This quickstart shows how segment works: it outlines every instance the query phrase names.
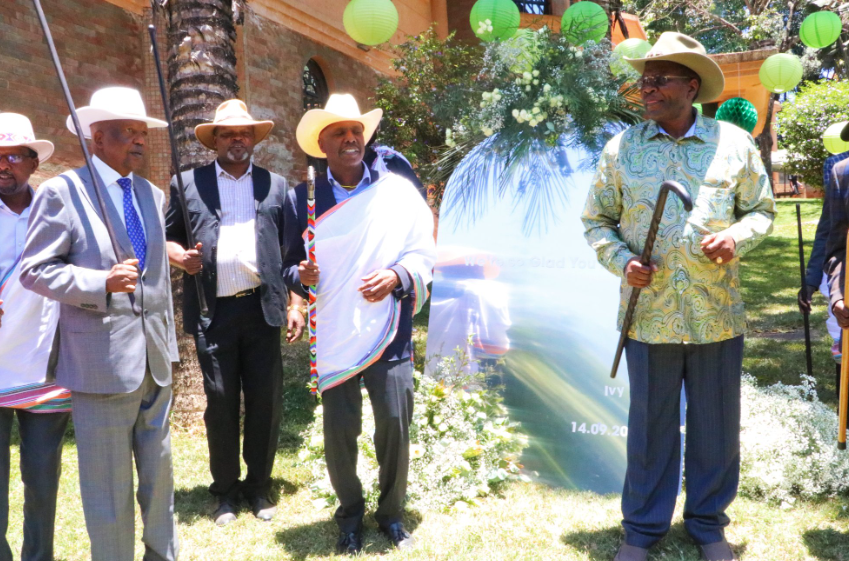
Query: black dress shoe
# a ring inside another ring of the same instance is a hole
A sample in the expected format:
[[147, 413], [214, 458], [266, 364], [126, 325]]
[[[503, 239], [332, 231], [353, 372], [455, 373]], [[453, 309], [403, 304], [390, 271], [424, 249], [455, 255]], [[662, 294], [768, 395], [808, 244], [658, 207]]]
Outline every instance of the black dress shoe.
[[255, 517], [263, 521], [269, 521], [273, 518], [277, 511], [277, 507], [267, 499], [260, 497], [256, 497], [250, 501], [252, 511]]
[[336, 550], [338, 554], [343, 554], [356, 555], [363, 549], [362, 530], [363, 529], [359, 528], [356, 531], [348, 533], [349, 532], [341, 532], [336, 545]]
[[212, 517], [216, 525], [220, 526], [224, 526], [236, 520], [236, 507], [228, 501], [221, 501], [219, 504]]
[[395, 547], [399, 549], [411, 549], [415, 544], [415, 540], [405, 529], [401, 522], [391, 524], [387, 527], [381, 527], [380, 530]]

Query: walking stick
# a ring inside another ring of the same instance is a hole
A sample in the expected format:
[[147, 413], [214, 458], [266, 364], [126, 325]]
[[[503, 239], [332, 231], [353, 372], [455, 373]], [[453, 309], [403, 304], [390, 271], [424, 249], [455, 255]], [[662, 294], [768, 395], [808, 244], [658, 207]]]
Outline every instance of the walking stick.
[[[185, 191], [180, 168], [180, 162], [172, 122], [172, 116], [159, 56], [158, 46], [156, 38], [156, 29], [154, 25], [149, 25], [148, 29], [158, 78], [171, 149], [172, 165], [175, 171], [178, 198], [185, 226], [187, 245], [191, 250], [197, 246], [188, 213]], [[200, 274], [195, 274], [194, 277], [201, 316], [208, 316], [208, 306]]]
[[[804, 294], [807, 289], [805, 274], [804, 247], [801, 224], [800, 204], [796, 202], [797, 228], [797, 232], [799, 251], [801, 287]], [[812, 364], [812, 355], [809, 316], [809, 312], [803, 312], [804, 327], [805, 333], [806, 356], [807, 376], [813, 377]]]
[[[316, 317], [316, 285], [309, 285], [308, 302], [310, 368], [310, 392], [317, 397], [318, 387], [317, 358]], [[308, 259], [311, 264], [316, 263], [315, 252], [315, 173], [313, 166], [308, 166], [307, 197], [308, 238], [307, 242], [308, 252]]]
[[[654, 212], [640, 259], [642, 265], [649, 265], [654, 244], [664, 210], [668, 194], [671, 191], [681, 199], [685, 209], [689, 212], [693, 208], [691, 196], [680, 183], [673, 181], [664, 181], [661, 186]], [[641, 289], [636, 287], [632, 287], [630, 298], [623, 322], [610, 377], [615, 378], [617, 373], [629, 329], [638, 300]]]
[[[846, 451], [847, 422], [847, 418], [849, 403], [849, 328], [842, 328], [842, 352], [840, 382], [839, 395], [839, 402], [838, 449]], [[845, 276], [844, 285], [844, 297], [849, 293], [849, 275], [845, 275], [845, 269], [849, 256], [849, 231], [847, 231], [847, 254], [844, 259], [843, 270]]]
[[[93, 165], [84, 134], [53, 40], [40, 0], [33, 0], [34, 5], [62, 88], [89, 173], [92, 179], [95, 195], [99, 209], [118, 263], [122, 263], [129, 258], [121, 249], [118, 243], [116, 231], [108, 213], [106, 203], [103, 194], [106, 190], [99, 175]], [[134, 293], [130, 292], [128, 295], [133, 313], [138, 316], [142, 311], [135, 301]]]

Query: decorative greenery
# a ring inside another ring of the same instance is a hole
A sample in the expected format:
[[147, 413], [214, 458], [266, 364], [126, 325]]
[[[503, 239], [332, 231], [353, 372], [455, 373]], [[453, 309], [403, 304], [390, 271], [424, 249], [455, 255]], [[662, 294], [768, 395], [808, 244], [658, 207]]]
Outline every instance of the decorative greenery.
[[517, 5], [511, 0], [477, 0], [470, 11], [470, 24], [474, 33], [481, 39], [485, 41], [502, 40], [512, 37], [519, 28], [521, 16]]
[[636, 73], [635, 69], [622, 57], [627, 57], [632, 59], [644, 57], [648, 53], [651, 48], [651, 44], [649, 42], [639, 38], [629, 38], [619, 43], [613, 50], [613, 56], [611, 56], [611, 69], [614, 74], [618, 75]]
[[758, 387], [755, 378], [744, 374], [742, 388], [741, 455], [740, 494], [750, 497], [791, 504], [798, 498], [809, 499], [831, 497], [849, 490], [849, 455], [836, 450], [837, 420], [835, 412], [818, 400], [814, 378], [802, 375], [800, 386], [786, 385], [780, 383], [764, 388]]
[[839, 37], [842, 30], [842, 23], [838, 15], [829, 11], [818, 11], [806, 17], [801, 26], [799, 34], [803, 43], [809, 47], [819, 49], [826, 47], [834, 43]]
[[732, 123], [752, 134], [758, 120], [758, 114], [756, 109], [753, 104], [744, 98], [736, 97], [725, 101], [719, 108], [716, 114], [716, 119]]
[[797, 86], [801, 80], [803, 75], [803, 66], [801, 60], [797, 56], [787, 53], [778, 53], [767, 58], [763, 63], [759, 71], [759, 77], [762, 84], [767, 90], [773, 93], [783, 93], [791, 90]]
[[787, 173], [796, 174], [804, 184], [822, 187], [822, 170], [824, 162], [828, 155], [823, 143], [822, 137], [827, 127], [834, 123], [849, 120], [849, 81], [840, 81], [824, 80], [819, 82], [803, 85], [793, 101], [784, 103], [782, 111], [778, 113], [778, 132], [782, 140], [780, 147], [787, 149], [788, 154]]
[[391, 0], [352, 0], [346, 7], [343, 13], [343, 24], [348, 35], [357, 42], [365, 45], [374, 46], [388, 41], [394, 34], [398, 27], [399, 19], [398, 11]]
[[[464, 372], [468, 359], [458, 347], [454, 356], [440, 360], [437, 379], [415, 374], [416, 387], [413, 420], [410, 431], [411, 445], [410, 449], [411, 459], [408, 483], [407, 503], [409, 507], [420, 511], [453, 509], [462, 510], [478, 504], [478, 498], [500, 490], [504, 483], [514, 480], [530, 481], [520, 471], [519, 456], [527, 444], [527, 437], [520, 433], [518, 425], [509, 421], [497, 389], [487, 387], [485, 377], [491, 370], [469, 375]], [[302, 435], [304, 443], [297, 457], [313, 474], [311, 488], [316, 506], [322, 508], [335, 505], [337, 499], [329, 480], [324, 456], [323, 423], [323, 410], [320, 405], [315, 412], [315, 419]], [[368, 507], [375, 507], [379, 496], [377, 460], [372, 439], [375, 427], [370, 401], [364, 390], [362, 434], [358, 441], [359, 453], [358, 472]]]

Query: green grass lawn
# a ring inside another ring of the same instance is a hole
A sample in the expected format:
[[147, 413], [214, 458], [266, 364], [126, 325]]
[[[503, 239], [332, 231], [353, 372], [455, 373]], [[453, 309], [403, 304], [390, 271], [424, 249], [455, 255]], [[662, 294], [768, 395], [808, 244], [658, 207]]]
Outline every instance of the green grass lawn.
[[[331, 510], [313, 507], [306, 472], [298, 463], [299, 434], [310, 421], [314, 403], [304, 389], [305, 377], [297, 378], [294, 372], [307, 373], [305, 342], [284, 349], [288, 376], [285, 397], [285, 413], [273, 475], [279, 498], [279, 514], [273, 522], [261, 523], [246, 511], [227, 528], [218, 528], [208, 519], [213, 507], [206, 489], [209, 482], [205, 434], [202, 426], [174, 431], [173, 444], [177, 516], [182, 560], [233, 561], [332, 559], [336, 533]], [[611, 560], [621, 539], [619, 497], [553, 489], [534, 484], [513, 484], [502, 496], [483, 498], [481, 507], [460, 513], [410, 513], [407, 522], [420, 544], [407, 554], [391, 550], [371, 519], [366, 519], [366, 555], [395, 559], [426, 560]], [[792, 332], [802, 329], [795, 301], [799, 283], [794, 204], [781, 201], [775, 233], [745, 259], [743, 281], [751, 328], [757, 335], [747, 339], [745, 369], [764, 383], [779, 381], [794, 383], [805, 369], [803, 340], [784, 341], [758, 336], [763, 333]], [[849, 560], [849, 497], [816, 503], [802, 502], [783, 508], [739, 497], [729, 511], [733, 522], [726, 535], [744, 561]], [[79, 495], [76, 452], [71, 431], [66, 445], [57, 521], [56, 558], [65, 561], [89, 559], [88, 543]], [[833, 403], [833, 370], [824, 323], [824, 301], [820, 298], [811, 320], [815, 330], [815, 368], [825, 402]], [[652, 551], [651, 560], [696, 561], [699, 557], [683, 528], [679, 504], [670, 535]], [[22, 519], [22, 490], [18, 475], [13, 468], [9, 536], [13, 549], [20, 551]], [[802, 201], [805, 238], [812, 242], [820, 207], [819, 201]], [[422, 342], [427, 323], [419, 318], [417, 339]], [[18, 463], [17, 446], [13, 446], [13, 466]], [[144, 551], [139, 546], [135, 559], [141, 559]], [[137, 535], [141, 535], [141, 522], [137, 519]]]

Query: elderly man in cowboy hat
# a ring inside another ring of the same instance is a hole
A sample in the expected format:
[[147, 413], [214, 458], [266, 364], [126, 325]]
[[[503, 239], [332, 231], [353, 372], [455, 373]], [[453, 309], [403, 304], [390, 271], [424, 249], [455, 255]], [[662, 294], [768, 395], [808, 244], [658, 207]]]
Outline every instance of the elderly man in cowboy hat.
[[52, 154], [55, 146], [47, 140], [36, 140], [29, 119], [20, 114], [0, 113], [0, 561], [12, 561], [12, 553], [5, 536], [8, 525], [11, 431], [14, 420], [17, 415], [20, 437], [20, 468], [24, 489], [23, 561], [53, 561], [54, 525], [61, 463], [62, 441], [70, 415], [70, 393], [56, 385], [48, 374], [48, 362], [58, 319], [58, 304], [23, 288], [19, 280], [21, 255], [23, 251], [33, 193], [28, 179]]
[[362, 382], [369, 393], [376, 423], [374, 441], [379, 467], [380, 496], [375, 517], [380, 529], [396, 547], [407, 548], [414, 544], [402, 521], [409, 463], [409, 429], [413, 408], [412, 318], [425, 302], [435, 260], [432, 213], [414, 186], [401, 176], [369, 169], [363, 162], [366, 140], [374, 133], [382, 114], [380, 108], [362, 115], [355, 99], [347, 94], [333, 94], [324, 109], [312, 109], [304, 115], [295, 133], [300, 146], [309, 156], [327, 159], [328, 173], [315, 179], [316, 265], [307, 261], [303, 234], [307, 227], [307, 188], [304, 183], [290, 191], [285, 209], [286, 225], [284, 274], [290, 288], [304, 296], [306, 286], [317, 285], [317, 386], [323, 401], [325, 453], [330, 479], [341, 504], [334, 515], [341, 533], [336, 548], [341, 553], [356, 553], [362, 549], [362, 523], [365, 511], [362, 487], [356, 473], [358, 437], [361, 431]]
[[[107, 192], [101, 193], [86, 166], [44, 182], [36, 192], [22, 262], [21, 283], [27, 288], [60, 304], [56, 382], [71, 390], [82, 502], [94, 561], [132, 561], [135, 548], [135, 507], [133, 499], [133, 457], [138, 481], [137, 497], [144, 523], [144, 561], [176, 560], [177, 556], [169, 420], [171, 400], [171, 362], [178, 360], [163, 217], [164, 197], [161, 191], [137, 173], [144, 163], [149, 128], [164, 128], [167, 123], [148, 117], [139, 91], [111, 86], [94, 92], [89, 106], [76, 110], [85, 136], [91, 140], [93, 166]], [[102, 195], [123, 255], [131, 258], [118, 262], [97, 199]]]
[[[604, 148], [582, 217], [588, 242], [596, 250], [600, 263], [623, 280], [621, 312], [629, 299], [629, 287], [643, 288], [625, 346], [631, 394], [627, 448], [627, 468], [622, 500], [625, 540], [615, 559], [619, 561], [643, 561], [650, 547], [668, 533], [679, 487], [681, 447], [679, 424], [681, 383], [687, 394], [684, 526], [708, 561], [735, 559], [723, 533], [730, 520], [725, 511], [735, 497], [739, 473], [740, 390], [745, 319], [739, 287], [739, 258], [758, 244], [771, 230], [775, 209], [767, 176], [751, 136], [737, 126], [704, 117], [693, 108], [693, 103], [711, 102], [723, 92], [724, 76], [699, 42], [680, 33], [664, 32], [645, 58], [628, 60], [643, 77], [637, 82], [644, 105], [646, 121], [615, 136]], [[691, 194], [695, 207], [689, 215], [677, 199], [668, 201], [650, 264], [644, 267], [638, 258], [662, 181], [678, 180]]]
[[[255, 146], [269, 135], [274, 123], [252, 119], [243, 101], [235, 99], [221, 103], [212, 122], [198, 125], [195, 129], [197, 140], [218, 155], [213, 163], [182, 173], [189, 217], [184, 217], [178, 197], [176, 176], [171, 184], [171, 201], [165, 217], [170, 262], [184, 271], [183, 329], [194, 336], [208, 404], [204, 416], [207, 433], [212, 481], [209, 491], [218, 501], [213, 517], [218, 526], [235, 521], [241, 496], [246, 498], [255, 517], [269, 522], [277, 511], [271, 493], [271, 477], [280, 421], [282, 381], [281, 327], [288, 326], [290, 342], [301, 336], [305, 318], [296, 308], [287, 309], [287, 291], [282, 275], [283, 208], [288, 186], [285, 179], [251, 162]], [[244, 481], [240, 481], [240, 393], [245, 396], [244, 443], [241, 450], [248, 470]], [[201, 315], [193, 275], [199, 274], [208, 300], [208, 315]], [[198, 243], [195, 248], [187, 247], [186, 218]]]
[[[840, 327], [844, 329], [849, 328], [849, 306], [846, 305], [844, 292], [845, 284], [846, 237], [849, 226], [849, 212], [847, 212], [847, 201], [849, 201], [849, 159], [844, 159], [834, 165], [827, 179], [826, 191], [829, 195], [826, 206], [829, 212], [829, 230], [826, 244], [824, 269], [828, 276], [829, 296], [829, 304]], [[849, 143], [849, 123], [841, 130], [841, 139]], [[841, 378], [838, 367], [837, 381], [838, 395], [840, 388]], [[845, 356], [841, 360], [848, 360]]]

